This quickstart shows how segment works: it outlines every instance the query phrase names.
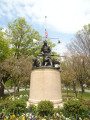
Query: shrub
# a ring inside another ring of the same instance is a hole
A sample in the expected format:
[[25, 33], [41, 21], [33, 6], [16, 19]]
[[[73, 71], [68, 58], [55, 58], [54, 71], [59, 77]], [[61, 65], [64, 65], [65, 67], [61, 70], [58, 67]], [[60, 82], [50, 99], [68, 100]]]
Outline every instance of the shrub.
[[53, 102], [49, 101], [45, 101], [47, 100], [43, 101], [40, 101], [38, 104], [37, 108], [37, 112], [43, 116], [47, 115], [46, 116], [49, 114], [52, 114], [53, 113], [53, 109], [54, 107]]
[[17, 100], [12, 101], [9, 105], [7, 110], [8, 112], [16, 114], [17, 113], [23, 113], [25, 111], [26, 107], [26, 102], [24, 100], [20, 99], [19, 100], [15, 99]]
[[86, 99], [80, 99], [80, 100], [83, 104], [88, 106], [88, 109], [90, 109], [90, 100]]
[[59, 115], [62, 111], [63, 113], [63, 108], [60, 108], [58, 105], [58, 108], [55, 108], [55, 113], [59, 113]]
[[29, 105], [28, 109], [30, 112], [35, 112], [36, 110], [36, 106], [34, 104], [30, 104], [30, 107]]
[[2, 100], [2, 102], [0, 104], [0, 111], [1, 113], [2, 109], [5, 109], [3, 108], [7, 109], [9, 105], [9, 103], [12, 101], [8, 99], [4, 99], [6, 100]]
[[29, 97], [28, 95], [24, 95], [20, 98], [26, 101], [28, 101]]
[[80, 117], [84, 117], [88, 109], [87, 106], [86, 106], [83, 104], [78, 100], [69, 100], [68, 102], [64, 104], [64, 108], [65, 114], [67, 117], [72, 116], [74, 116], [76, 118]]

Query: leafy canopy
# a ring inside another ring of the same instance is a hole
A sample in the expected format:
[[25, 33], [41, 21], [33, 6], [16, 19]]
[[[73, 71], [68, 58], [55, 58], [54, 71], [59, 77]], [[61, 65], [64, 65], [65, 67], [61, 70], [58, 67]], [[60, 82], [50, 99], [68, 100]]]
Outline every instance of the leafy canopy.
[[2, 61], [6, 59], [10, 54], [11, 53], [9, 45], [10, 45], [8, 38], [5, 36], [5, 32], [3, 32], [3, 28], [0, 28], [0, 61]]

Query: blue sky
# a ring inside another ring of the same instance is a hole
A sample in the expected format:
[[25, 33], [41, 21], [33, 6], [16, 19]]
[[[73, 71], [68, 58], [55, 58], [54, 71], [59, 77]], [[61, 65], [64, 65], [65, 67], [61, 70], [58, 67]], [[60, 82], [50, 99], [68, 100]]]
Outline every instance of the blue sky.
[[40, 35], [45, 36], [45, 31], [44, 33], [45, 25], [45, 16], [47, 16], [47, 26], [48, 36], [52, 38], [52, 37], [59, 38], [62, 43], [61, 44], [57, 44], [58, 39], [52, 39], [50, 40], [54, 43], [56, 43], [56, 48], [55, 46], [56, 51], [63, 55], [63, 54], [66, 50], [66, 44], [70, 43], [74, 37], [75, 33], [79, 30], [86, 24], [90, 23], [90, 0], [0, 0], [0, 27], [2, 27], [7, 28], [7, 24], [8, 22], [12, 22], [19, 17], [25, 17], [25, 18], [28, 23], [28, 24], [32, 25], [32, 27], [39, 31]]

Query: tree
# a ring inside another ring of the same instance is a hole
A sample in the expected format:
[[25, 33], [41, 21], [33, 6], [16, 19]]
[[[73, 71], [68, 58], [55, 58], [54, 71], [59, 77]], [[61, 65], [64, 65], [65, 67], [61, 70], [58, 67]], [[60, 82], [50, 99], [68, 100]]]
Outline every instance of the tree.
[[5, 85], [5, 81], [6, 83], [8, 76], [9, 78], [9, 74], [4, 70], [2, 70], [3, 62], [4, 64], [5, 59], [10, 57], [12, 53], [12, 51], [9, 46], [10, 46], [10, 44], [8, 38], [6, 36], [5, 32], [3, 32], [3, 28], [0, 28], [0, 94], [4, 94], [4, 87], [7, 87]]
[[[14, 53], [14, 58], [17, 58], [14, 60], [15, 62], [13, 65], [15, 64], [16, 67], [13, 68], [18, 70], [15, 70], [19, 72], [17, 73], [19, 74], [15, 74], [14, 75], [15, 71], [12, 73], [12, 71], [10, 76], [14, 76], [14, 80], [15, 78], [14, 84], [16, 80], [16, 83], [17, 85], [14, 86], [18, 86], [18, 90], [19, 90], [20, 78], [22, 78], [19, 68], [20, 70], [20, 67], [17, 67], [18, 62], [22, 63], [19, 61], [22, 59], [19, 59], [23, 57], [21, 56], [27, 56], [27, 57], [32, 55], [35, 56], [37, 55], [40, 49], [41, 39], [40, 40], [41, 36], [40, 37], [39, 32], [31, 28], [31, 26], [27, 24], [26, 20], [24, 18], [20, 18], [19, 16], [19, 18], [14, 20], [13, 23], [8, 23], [8, 28], [6, 36], [7, 34], [7, 38], [9, 38], [10, 39], [11, 47]], [[37, 41], [40, 41], [34, 44], [33, 41], [33, 39], [37, 39]], [[19, 60], [16, 60], [17, 59]]]
[[30, 76], [32, 65], [32, 58], [30, 57], [25, 57], [23, 56], [19, 59], [12, 57], [10, 59], [6, 59], [4, 62], [0, 63], [0, 71], [1, 83], [3, 80], [3, 84], [1, 86], [0, 94], [2, 94], [3, 96], [4, 92], [4, 88], [6, 87], [5, 84], [8, 80], [12, 80], [12, 81], [14, 85], [14, 96], [16, 92], [16, 86], [18, 91], [19, 91], [19, 87], [23, 85], [25, 86], [27, 82], [28, 84], [30, 80]]
[[25, 87], [28, 85], [26, 84], [30, 84], [30, 77], [32, 66], [32, 57], [27, 57], [23, 56], [19, 59], [16, 59], [15, 61], [15, 65], [13, 70], [12, 71], [12, 75], [11, 73], [12, 77], [12, 78], [14, 82], [15, 88], [17, 85], [17, 89], [19, 92], [19, 87], [23, 85]]
[[83, 94], [84, 90], [84, 84], [88, 82], [90, 78], [89, 66], [90, 60], [90, 24], [86, 25], [85, 25], [82, 30], [78, 31], [76, 34], [74, 39], [73, 40], [67, 47], [71, 55], [72, 56], [73, 56], [74, 63], [75, 67], [75, 71], [77, 72], [77, 79], [79, 82], [81, 86], [82, 92]]
[[[22, 18], [18, 17], [20, 18], [14, 20], [13, 23], [8, 23], [8, 28], [9, 32], [8, 35], [12, 37], [10, 37], [11, 41], [12, 47], [15, 53], [15, 57], [18, 58], [22, 55], [29, 55], [29, 56], [33, 54], [34, 55], [38, 54], [37, 53], [37, 51], [40, 46], [41, 40], [41, 35], [40, 37], [39, 32], [31, 28], [31, 26], [27, 24], [26, 20], [24, 19], [26, 18]], [[37, 41], [40, 41], [34, 44], [33, 41], [33, 39], [37, 39]]]
[[9, 46], [10, 44], [8, 39], [5, 35], [5, 32], [3, 32], [3, 28], [0, 28], [0, 61], [2, 61], [6, 59], [10, 54], [10, 50]]
[[[13, 23], [8, 23], [8, 30], [4, 33], [0, 31], [0, 35], [1, 35], [0, 39], [4, 41], [0, 41], [0, 44], [2, 49], [0, 51], [1, 59], [5, 59], [5, 61], [1, 63], [0, 64], [0, 72], [1, 82], [2, 80], [4, 84], [1, 84], [2, 92], [0, 93], [4, 94], [4, 90], [5, 84], [7, 80], [12, 80], [14, 84], [14, 92], [15, 90], [17, 85], [18, 89], [19, 92], [19, 86], [24, 83], [27, 83], [30, 77], [32, 58], [28, 56], [35, 56], [35, 57], [39, 54], [40, 50], [42, 44], [41, 37], [39, 34], [39, 32], [31, 28], [31, 26], [27, 24], [27, 23], [24, 18], [19, 18], [15, 20], [14, 19]], [[13, 56], [9, 59], [6, 57], [9, 55], [5, 53], [9, 53], [11, 54], [13, 51]], [[33, 39], [35, 39], [39, 42], [36, 43], [33, 43]], [[49, 41], [50, 46], [53, 47], [54, 45]], [[9, 40], [10, 40], [10, 44], [6, 41]], [[3, 52], [3, 57], [2, 55]], [[3, 46], [4, 45], [6, 46]], [[10, 52], [11, 50], [11, 53]]]
[[84, 89], [84, 84], [86, 84], [89, 79], [88, 76], [89, 75], [88, 70], [88, 65], [87, 67], [88, 63], [87, 65], [87, 59], [83, 56], [84, 57], [78, 56], [73, 56], [72, 59], [74, 64], [73, 65], [73, 69], [76, 73], [76, 77], [78, 82], [79, 82], [81, 87], [82, 93], [83, 95]]
[[82, 30], [80, 30], [76, 33], [75, 37], [72, 42], [68, 45], [67, 46], [68, 50], [70, 51], [71, 55], [79, 55], [84, 56], [82, 55], [86, 56], [90, 56], [90, 24], [86, 25], [85, 25]]
[[67, 57], [68, 58], [64, 60], [61, 64], [62, 70], [61, 74], [62, 82], [65, 86], [67, 89], [67, 97], [68, 95], [68, 89], [71, 85], [73, 89], [74, 94], [75, 92], [75, 97], [77, 97], [76, 84], [77, 86], [76, 75], [76, 74], [73, 68], [73, 62], [71, 58]]

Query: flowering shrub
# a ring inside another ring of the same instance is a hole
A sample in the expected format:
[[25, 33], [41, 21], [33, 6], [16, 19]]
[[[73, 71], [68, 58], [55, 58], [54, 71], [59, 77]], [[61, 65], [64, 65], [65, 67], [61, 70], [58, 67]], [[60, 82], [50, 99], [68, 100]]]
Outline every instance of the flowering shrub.
[[34, 114], [36, 111], [36, 106], [34, 104], [30, 104], [29, 108], [28, 106], [28, 111], [32, 111]]
[[[14, 115], [16, 114], [4, 116], [3, 112], [0, 116], [0, 119], [5, 120], [54, 120], [52, 119], [59, 120], [66, 120], [65, 116], [61, 115], [57, 114], [59, 113], [54, 114], [53, 113], [51, 117], [50, 115], [42, 117], [41, 115], [35, 114], [34, 115], [31, 111], [25, 114], [24, 113], [20, 116], [21, 115]], [[69, 118], [69, 120], [70, 120], [70, 119]]]
[[[66, 103], [65, 102], [64, 109], [62, 109], [58, 108], [53, 110], [53, 103], [49, 101], [42, 101], [38, 104], [37, 109], [35, 105], [31, 104], [28, 109], [27, 107], [26, 109], [26, 102], [27, 101], [23, 100], [23, 96], [25, 97], [24, 95], [20, 95], [22, 96], [16, 97], [12, 96], [7, 98], [6, 100], [1, 100], [3, 101], [3, 105], [2, 103], [4, 109], [1, 109], [0, 116], [0, 120], [88, 120], [90, 119], [90, 115], [89, 115], [90, 113], [84, 113], [87, 112], [87, 107], [82, 104], [79, 100], [71, 100]], [[6, 103], [7, 100], [7, 105]], [[28, 97], [27, 95], [26, 97]], [[5, 105], [4, 103], [5, 101]]]
[[1, 115], [0, 113], [0, 119], [3, 120], [90, 120], [90, 116], [86, 117], [88, 118], [83, 119], [79, 117], [80, 118], [76, 119], [74, 117], [72, 118], [68, 118], [70, 117], [66, 118], [65, 115], [64, 117], [62, 113], [59, 114], [57, 113], [52, 114], [52, 116], [48, 115], [48, 116], [41, 117], [43, 116], [36, 114], [31, 113], [33, 112], [29, 112], [25, 114], [24, 113], [21, 115], [17, 114], [16, 116], [15, 114], [11, 115], [4, 116], [3, 112]]

